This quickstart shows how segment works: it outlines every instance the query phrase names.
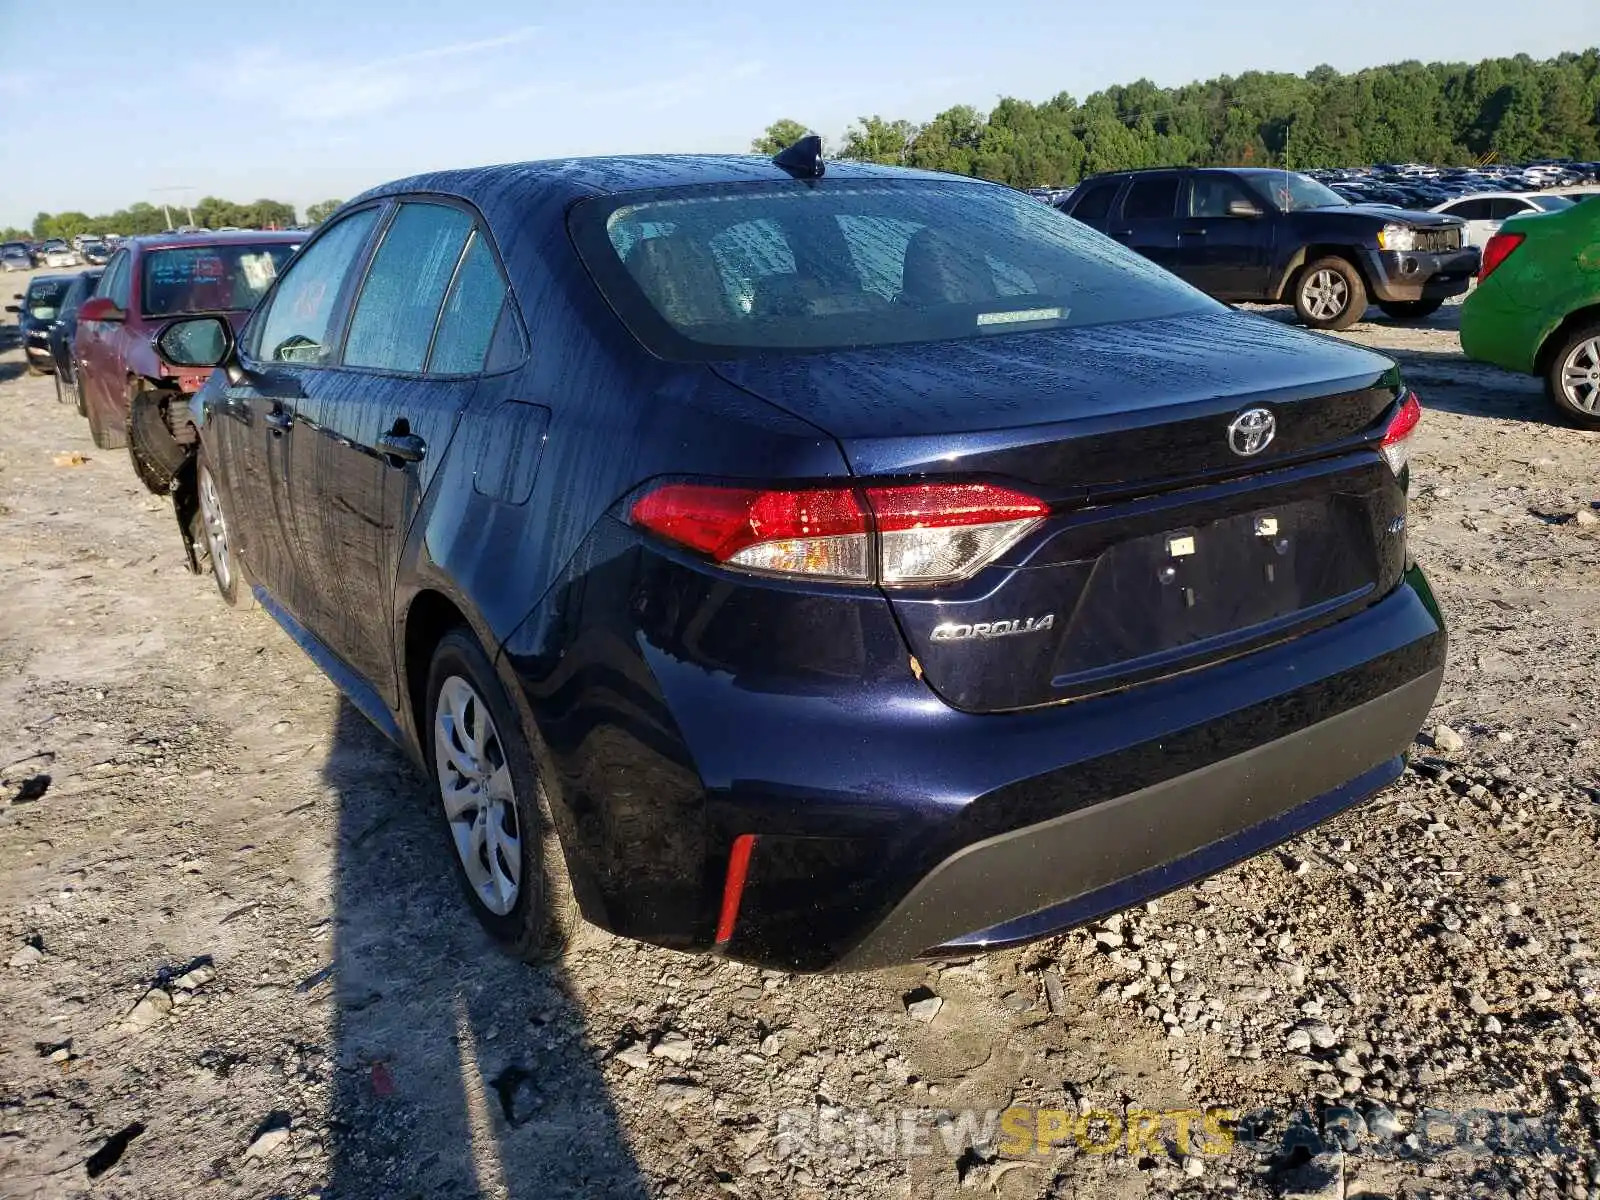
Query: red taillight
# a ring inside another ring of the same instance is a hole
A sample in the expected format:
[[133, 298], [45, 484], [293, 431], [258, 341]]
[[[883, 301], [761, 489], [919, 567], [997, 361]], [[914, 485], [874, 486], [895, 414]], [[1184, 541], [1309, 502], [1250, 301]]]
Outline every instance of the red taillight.
[[1408, 460], [1408, 440], [1422, 419], [1422, 407], [1414, 391], [1408, 390], [1386, 429], [1380, 444], [1381, 450], [1394, 472], [1398, 475]]
[[1042, 500], [987, 483], [934, 483], [854, 488], [763, 489], [697, 484], [668, 484], [650, 492], [633, 504], [632, 520], [655, 533], [727, 564], [762, 572], [890, 584], [943, 582], [971, 576], [1012, 545], [1050, 510]]
[[1497, 232], [1490, 238], [1483, 251], [1478, 281], [1482, 282], [1516, 250], [1525, 240], [1526, 234], [1508, 232]]
[[751, 834], [744, 834], [736, 837], [730, 852], [725, 878], [723, 895], [715, 937], [717, 943], [724, 943], [730, 940], [736, 924], [747, 876], [751, 854], [756, 838]]

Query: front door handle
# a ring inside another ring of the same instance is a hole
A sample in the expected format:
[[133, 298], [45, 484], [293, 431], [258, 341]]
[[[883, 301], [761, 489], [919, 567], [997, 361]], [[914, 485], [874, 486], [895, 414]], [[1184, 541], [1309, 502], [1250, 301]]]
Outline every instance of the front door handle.
[[391, 460], [401, 464], [420, 461], [424, 457], [426, 450], [426, 443], [420, 436], [407, 432], [397, 432], [392, 430], [378, 437], [377, 449]]
[[292, 415], [280, 407], [275, 407], [267, 412], [264, 418], [265, 423], [275, 431], [280, 433], [292, 429], [293, 419]]
[[1202, 227], [1197, 227], [1180, 230], [1180, 236], [1191, 237], [1202, 237], [1206, 236], [1206, 229]]
[[1124, 238], [1129, 238], [1133, 236], [1134, 230], [1130, 228], [1112, 230], [1111, 232], [1113, 237], [1121, 239]]

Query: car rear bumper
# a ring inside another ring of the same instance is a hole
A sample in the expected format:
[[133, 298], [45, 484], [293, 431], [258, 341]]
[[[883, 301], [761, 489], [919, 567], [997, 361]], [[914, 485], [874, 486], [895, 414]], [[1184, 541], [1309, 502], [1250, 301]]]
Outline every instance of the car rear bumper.
[[1481, 252], [1477, 247], [1467, 246], [1459, 250], [1435, 253], [1383, 251], [1369, 250], [1365, 252], [1368, 281], [1374, 299], [1380, 302], [1406, 302], [1449, 298], [1467, 291], [1480, 266]]
[[969, 845], [939, 864], [836, 967], [845, 970], [879, 967], [917, 957], [968, 954], [1029, 942], [1119, 910], [1211, 874], [1296, 835], [1378, 792], [1402, 774], [1404, 749], [1426, 717], [1440, 685], [1442, 667], [1381, 696], [1300, 731], [1200, 769], [1078, 811]]

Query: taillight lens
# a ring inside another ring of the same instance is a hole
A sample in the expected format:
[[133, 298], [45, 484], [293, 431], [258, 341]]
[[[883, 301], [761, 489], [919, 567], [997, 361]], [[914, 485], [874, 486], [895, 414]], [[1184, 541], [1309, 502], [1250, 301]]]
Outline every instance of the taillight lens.
[[761, 489], [701, 484], [668, 484], [653, 490], [633, 504], [632, 521], [656, 534], [729, 565], [764, 573], [887, 585], [927, 584], [968, 579], [1013, 545], [1050, 511], [1044, 502], [1013, 490], [985, 483], [937, 483], [856, 488]]
[[1408, 390], [1395, 414], [1391, 419], [1380, 444], [1382, 453], [1397, 476], [1405, 466], [1409, 456], [1409, 439], [1422, 419], [1422, 407], [1414, 391]]
[[1478, 280], [1481, 284], [1499, 266], [1525, 241], [1526, 235], [1520, 233], [1504, 232], [1497, 232], [1490, 238], [1483, 251]]

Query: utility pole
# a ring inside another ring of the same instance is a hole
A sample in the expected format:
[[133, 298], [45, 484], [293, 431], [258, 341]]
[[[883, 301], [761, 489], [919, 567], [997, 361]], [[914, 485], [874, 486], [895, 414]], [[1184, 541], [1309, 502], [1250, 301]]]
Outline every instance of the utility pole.
[[[191, 194], [196, 189], [191, 185], [174, 185], [174, 186], [152, 189], [159, 193], [184, 193]], [[173, 228], [169, 205], [164, 199], [161, 204], [168, 229]], [[183, 209], [187, 212], [189, 225], [193, 226], [195, 222], [192, 207], [184, 197]]]

